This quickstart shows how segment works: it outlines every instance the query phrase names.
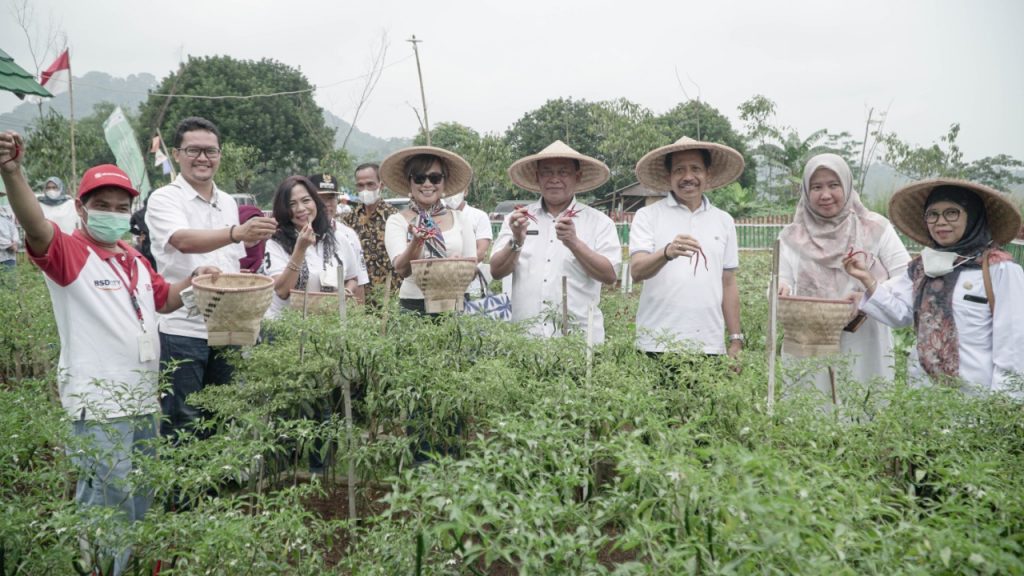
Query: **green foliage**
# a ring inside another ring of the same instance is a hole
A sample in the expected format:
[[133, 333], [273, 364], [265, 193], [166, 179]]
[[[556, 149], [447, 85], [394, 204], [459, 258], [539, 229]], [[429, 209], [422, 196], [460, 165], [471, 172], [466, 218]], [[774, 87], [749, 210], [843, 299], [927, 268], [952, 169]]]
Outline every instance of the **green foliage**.
[[0, 332], [0, 387], [14, 385], [24, 379], [44, 379], [53, 377], [59, 353], [57, 331], [50, 299], [40, 271], [24, 260], [20, 260], [14, 271], [10, 271], [11, 276], [0, 280], [0, 326], [5, 327]]
[[[258, 151], [252, 146], [227, 141], [222, 144], [222, 154], [217, 176], [218, 185], [228, 193], [249, 193], [255, 176], [255, 167], [257, 163]], [[259, 200], [265, 203], [267, 199], [261, 198]]]
[[[26, 147], [28, 151], [24, 165], [29, 181], [35, 186], [41, 186], [44, 180], [51, 176], [58, 176], [63, 180], [70, 190], [77, 187], [77, 179], [72, 177], [72, 170], [70, 150], [71, 134], [70, 120], [51, 109], [45, 116], [35, 121], [26, 136]], [[76, 120], [75, 131], [76, 157], [79, 176], [90, 166], [107, 163], [115, 163], [115, 159], [106, 141], [102, 124], [114, 109], [114, 105], [106, 102], [96, 105], [91, 115]]]
[[[194, 399], [211, 413], [212, 438], [173, 446], [162, 440], [155, 443], [156, 458], [141, 459], [142, 477], [156, 492], [159, 503], [174, 494], [190, 508], [168, 514], [158, 505], [124, 537], [135, 544], [134, 574], [149, 573], [158, 558], [166, 573], [481, 574], [485, 573], [660, 574], [699, 573], [1020, 573], [1024, 556], [1024, 418], [1019, 404], [1000, 396], [971, 398], [943, 388], [910, 389], [902, 382], [861, 384], [840, 378], [847, 404], [827, 414], [813, 395], [783, 389], [772, 415], [765, 408], [768, 255], [744, 253], [739, 274], [743, 326], [748, 338], [740, 375], [724, 360], [682, 355], [653, 360], [632, 348], [637, 297], [609, 290], [601, 296], [608, 341], [594, 351], [592, 363], [580, 336], [546, 341], [527, 337], [520, 327], [469, 317], [446, 317], [433, 321], [398, 313], [352, 309], [343, 327], [334, 316], [301, 316], [290, 311], [269, 327], [274, 340], [238, 353], [236, 383], [209, 388]], [[40, 390], [53, 383], [28, 383], [0, 394], [0, 475], [5, 511], [0, 534], [8, 558], [18, 558], [21, 573], [62, 573], [78, 552], [78, 537], [96, 541], [111, 520], [100, 511], [76, 511], [62, 494], [70, 471], [63, 457], [65, 420]], [[360, 485], [360, 522], [337, 521], [310, 508], [311, 499], [343, 495], [344, 485], [334, 484], [351, 461]], [[299, 481], [307, 454], [319, 449], [332, 463], [322, 483]], [[337, 393], [347, 380], [355, 395], [355, 430], [345, 428]], [[425, 441], [434, 455], [431, 463], [410, 467], [416, 445]], [[323, 421], [312, 416], [328, 405], [333, 416]]]
[[[147, 130], [142, 135], [160, 130], [170, 147], [176, 125], [187, 116], [200, 116], [212, 120], [222, 133], [223, 144], [231, 143], [256, 149], [258, 165], [251, 167], [260, 173], [269, 173], [268, 180], [275, 183], [287, 175], [295, 173], [308, 174], [333, 148], [334, 130], [326, 126], [322, 110], [313, 100], [310, 83], [301, 71], [270, 59], [256, 61], [235, 59], [227, 56], [192, 57], [177, 71], [164, 78], [140, 109], [141, 125]], [[252, 98], [200, 99], [179, 97], [169, 99], [158, 95], [172, 93], [177, 95], [242, 96], [288, 92], [299, 92], [294, 94]]]
[[982, 158], [969, 163], [964, 162], [962, 153], [957, 142], [960, 130], [960, 123], [953, 123], [946, 135], [941, 137], [939, 142], [926, 147], [916, 147], [903, 141], [894, 133], [885, 134], [881, 139], [886, 151], [884, 160], [907, 177], [916, 180], [937, 177], [960, 178], [985, 184], [1006, 192], [1012, 186], [1024, 183], [1024, 177], [1017, 174], [1024, 165], [1023, 161], [1004, 154]]

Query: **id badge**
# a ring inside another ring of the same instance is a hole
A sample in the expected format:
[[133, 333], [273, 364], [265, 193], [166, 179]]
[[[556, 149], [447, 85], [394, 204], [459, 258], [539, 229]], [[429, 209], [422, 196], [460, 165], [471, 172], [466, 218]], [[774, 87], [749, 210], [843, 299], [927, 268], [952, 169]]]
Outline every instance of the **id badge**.
[[152, 361], [156, 359], [156, 339], [152, 333], [144, 332], [138, 335], [139, 360], [144, 363]]

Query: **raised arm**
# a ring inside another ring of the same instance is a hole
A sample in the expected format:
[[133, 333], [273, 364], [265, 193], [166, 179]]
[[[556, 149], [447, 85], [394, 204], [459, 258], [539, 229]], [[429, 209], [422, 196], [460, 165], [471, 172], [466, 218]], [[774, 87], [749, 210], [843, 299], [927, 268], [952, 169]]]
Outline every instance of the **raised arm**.
[[14, 131], [0, 132], [0, 170], [8, 195], [9, 201], [16, 217], [26, 234], [26, 242], [30, 250], [36, 254], [46, 254], [54, 236], [54, 228], [46, 219], [38, 202], [23, 174], [21, 165], [26, 153], [24, 140]]

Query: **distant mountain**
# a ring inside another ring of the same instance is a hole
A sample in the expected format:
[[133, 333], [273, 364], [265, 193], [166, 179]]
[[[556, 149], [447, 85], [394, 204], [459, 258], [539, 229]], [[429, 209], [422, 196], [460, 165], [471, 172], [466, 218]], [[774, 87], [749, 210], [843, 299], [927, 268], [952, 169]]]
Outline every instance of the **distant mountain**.
[[[140, 104], [146, 100], [149, 91], [157, 86], [157, 78], [151, 74], [144, 73], [123, 78], [117, 78], [105, 73], [93, 71], [74, 79], [75, 117], [85, 117], [91, 114], [95, 105], [104, 102], [111, 102], [130, 112], [136, 112]], [[355, 128], [346, 147], [356, 161], [380, 160], [391, 152], [410, 145], [411, 138], [398, 138], [382, 139]], [[11, 112], [0, 114], [0, 129], [12, 129], [24, 134], [41, 113], [36, 103], [26, 101], [15, 107]], [[51, 108], [65, 116], [69, 114], [69, 96], [66, 92], [43, 101], [42, 111], [45, 115]], [[324, 114], [326, 124], [337, 129], [336, 146], [340, 146], [350, 126], [346, 121], [325, 110]]]
[[[379, 161], [392, 152], [411, 145], [412, 138], [396, 138], [382, 139], [361, 131], [358, 127], [353, 130], [346, 147], [351, 157], [357, 161]], [[325, 110], [324, 113], [325, 121], [328, 126], [337, 128], [335, 142], [335, 146], [340, 147], [350, 126], [348, 122]]]
[[[157, 85], [157, 80], [152, 74], [144, 73], [123, 78], [115, 78], [106, 73], [92, 71], [80, 77], [75, 76], [73, 86], [76, 118], [90, 116], [95, 105], [104, 102], [111, 102], [129, 111], [135, 112], [138, 105], [146, 99], [149, 91]], [[28, 127], [39, 117], [39, 107], [35, 103], [25, 101], [8, 113], [0, 114], [0, 127], [16, 130], [23, 134], [27, 132]], [[42, 111], [45, 115], [51, 108], [66, 116], [70, 112], [69, 94], [64, 92], [51, 99], [43, 100]]]

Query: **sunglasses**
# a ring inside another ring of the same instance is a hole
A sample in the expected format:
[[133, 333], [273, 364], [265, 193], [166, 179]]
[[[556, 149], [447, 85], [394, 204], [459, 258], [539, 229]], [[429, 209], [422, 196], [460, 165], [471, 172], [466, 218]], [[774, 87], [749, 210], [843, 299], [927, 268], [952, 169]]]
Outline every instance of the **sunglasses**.
[[427, 174], [419, 174], [411, 176], [411, 180], [418, 185], [424, 184], [428, 179], [432, 185], [439, 185], [444, 179], [444, 174], [436, 172], [434, 172]]

